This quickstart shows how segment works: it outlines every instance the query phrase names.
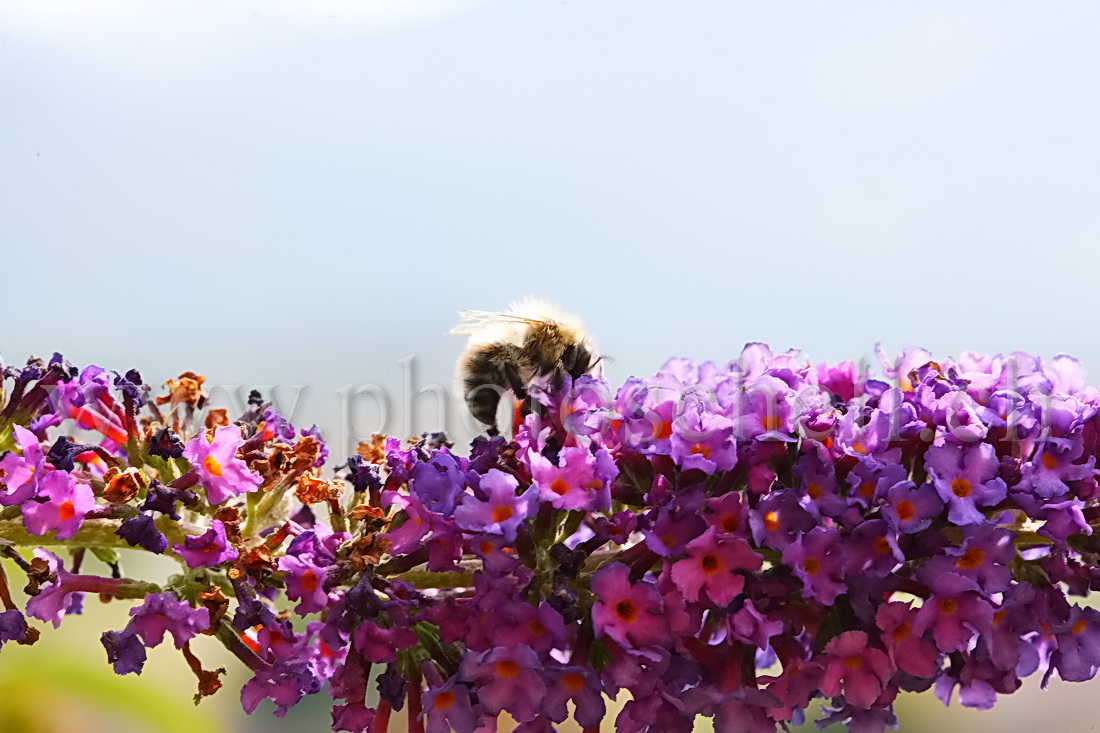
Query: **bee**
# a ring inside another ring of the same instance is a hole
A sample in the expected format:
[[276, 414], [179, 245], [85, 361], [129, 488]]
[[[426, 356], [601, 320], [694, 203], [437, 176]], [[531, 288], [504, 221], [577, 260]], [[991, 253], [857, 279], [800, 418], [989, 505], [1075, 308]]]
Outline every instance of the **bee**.
[[487, 426], [489, 435], [498, 435], [497, 410], [503, 390], [510, 390], [521, 403], [529, 403], [529, 386], [538, 378], [548, 378], [552, 386], [560, 386], [565, 374], [575, 379], [598, 369], [600, 359], [595, 356], [595, 343], [585, 330], [581, 320], [546, 301], [531, 298], [511, 304], [506, 312], [460, 311], [460, 322], [450, 333], [469, 336], [467, 347], [458, 360], [457, 382], [475, 419]]

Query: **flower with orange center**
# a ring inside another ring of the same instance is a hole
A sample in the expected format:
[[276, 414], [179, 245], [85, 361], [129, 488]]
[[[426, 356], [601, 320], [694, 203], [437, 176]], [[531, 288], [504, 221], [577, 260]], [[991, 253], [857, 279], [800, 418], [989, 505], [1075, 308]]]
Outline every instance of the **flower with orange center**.
[[472, 495], [464, 495], [461, 504], [454, 510], [454, 519], [459, 527], [469, 531], [500, 535], [509, 542], [515, 542], [517, 528], [526, 518], [535, 512], [538, 502], [539, 488], [533, 484], [518, 496], [514, 493], [519, 484], [514, 477], [497, 469], [491, 469], [481, 478], [480, 487], [482, 494], [487, 496], [484, 500]]
[[646, 582], [630, 583], [628, 567], [615, 561], [600, 569], [592, 576], [591, 589], [597, 600], [592, 609], [593, 626], [597, 634], [609, 636], [620, 644], [644, 646], [663, 642], [669, 638], [667, 621], [662, 612], [663, 603], [660, 595], [651, 583]]
[[30, 534], [41, 535], [48, 531], [57, 531], [57, 539], [69, 539], [79, 530], [87, 513], [95, 507], [95, 496], [90, 486], [82, 481], [78, 481], [70, 474], [64, 471], [54, 470], [45, 473], [38, 483], [38, 497], [47, 501], [30, 501], [25, 503], [22, 510], [24, 526]]
[[967, 444], [963, 445], [948, 443], [941, 446], [934, 446], [928, 449], [925, 461], [929, 474], [938, 493], [949, 508], [949, 520], [958, 525], [980, 524], [986, 520], [978, 507], [991, 506], [1003, 501], [1007, 493], [1007, 485], [998, 475], [1000, 463], [993, 446], [987, 443]]
[[702, 592], [717, 606], [727, 606], [744, 588], [744, 577], [737, 571], [756, 571], [762, 566], [762, 558], [741, 538], [729, 538], [718, 533], [717, 528], [711, 526], [705, 533], [686, 545], [688, 557], [673, 564], [671, 574], [672, 579], [685, 598], [691, 601], [698, 601]]
[[511, 647], [499, 646], [482, 653], [467, 653], [460, 666], [459, 677], [474, 684], [479, 701], [487, 713], [494, 716], [507, 710], [516, 719], [529, 720], [535, 717], [541, 708], [546, 692], [546, 684], [541, 672], [543, 666], [536, 652], [530, 646], [521, 643]]
[[607, 449], [599, 449], [594, 453], [586, 448], [578, 446], [571, 446], [559, 450], [556, 464], [536, 451], [530, 450], [526, 454], [533, 480], [538, 487], [541, 500], [551, 503], [556, 509], [569, 510], [581, 509], [591, 511], [610, 508], [610, 484], [619, 473], [613, 457]]
[[259, 473], [252, 471], [242, 459], [237, 456], [238, 450], [244, 443], [239, 427], [235, 423], [198, 435], [186, 445], [184, 455], [197, 473], [211, 504], [218, 504], [244, 493], [256, 491], [263, 480]]

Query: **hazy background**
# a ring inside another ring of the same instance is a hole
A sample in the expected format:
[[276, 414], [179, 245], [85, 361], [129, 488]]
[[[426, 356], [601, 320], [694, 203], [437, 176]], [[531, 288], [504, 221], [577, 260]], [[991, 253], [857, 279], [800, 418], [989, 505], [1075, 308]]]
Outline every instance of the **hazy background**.
[[[496, 0], [308, 0], [141, 2], [137, 0], [0, 0], [0, 353], [9, 364], [59, 349], [75, 363], [140, 369], [151, 385], [193, 368], [218, 385], [279, 385], [286, 403], [306, 384], [294, 421], [320, 424], [338, 456], [381, 424], [382, 412], [368, 396], [356, 401], [348, 429], [340, 394], [374, 383], [390, 394], [388, 431], [400, 434], [438, 428], [432, 397], [420, 398], [414, 419], [405, 411], [403, 359], [412, 355], [411, 386], [449, 385], [461, 338], [446, 335], [461, 308], [497, 309], [526, 294], [546, 296], [583, 315], [611, 361], [611, 380], [653, 371], [670, 355], [727, 360], [749, 339], [802, 348], [815, 360], [861, 357], [881, 340], [890, 352], [918, 343], [943, 356], [967, 350], [1078, 354], [1090, 368], [1100, 362], [1095, 338], [1100, 136], [1100, 5], [1093, 3], [925, 2], [921, 4]], [[1001, 731], [1032, 731], [1052, 713], [1027, 720], [1026, 709], [1069, 711], [1071, 693], [1087, 706], [1095, 685], [1062, 685], [1044, 697], [1006, 699], [988, 719]], [[285, 730], [325, 730], [313, 711]], [[52, 638], [78, 645], [78, 619]], [[170, 696], [186, 703], [193, 683], [187, 679]], [[957, 729], [963, 719], [952, 709], [942, 725]], [[276, 730], [264, 714], [254, 729]], [[462, 435], [456, 412], [447, 427]]]

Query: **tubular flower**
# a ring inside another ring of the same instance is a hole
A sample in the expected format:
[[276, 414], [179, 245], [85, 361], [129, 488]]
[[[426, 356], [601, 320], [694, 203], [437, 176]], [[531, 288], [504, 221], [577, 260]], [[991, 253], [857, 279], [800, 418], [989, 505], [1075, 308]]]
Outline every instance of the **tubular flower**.
[[[55, 626], [95, 596], [118, 599], [104, 611], [131, 609], [124, 628], [98, 633], [109, 663], [119, 675], [141, 674], [168, 633], [199, 682], [199, 698], [221, 687], [221, 671], [203, 669], [204, 646], [219, 642], [252, 673], [239, 692], [241, 705], [250, 714], [269, 698], [280, 717], [307, 695], [327, 691], [333, 731], [382, 731], [397, 710], [427, 733], [481, 733], [508, 712], [526, 733], [549, 732], [570, 719], [589, 729], [609, 726], [607, 698], [627, 694], [613, 725], [623, 733], [692, 731], [698, 717], [710, 717], [714, 729], [770, 733], [820, 712], [818, 726], [841, 722], [857, 733], [880, 733], [897, 722], [893, 702], [900, 693], [933, 689], [940, 699], [984, 710], [1032, 675], [1080, 682], [1100, 672], [1100, 615], [1086, 600], [1100, 584], [1100, 481], [1100, 390], [1086, 386], [1080, 362], [1064, 355], [1048, 361], [1022, 353], [935, 360], [920, 347], [883, 358], [883, 377], [847, 362], [831, 366], [754, 342], [727, 364], [672, 358], [654, 375], [630, 378], [616, 390], [600, 376], [538, 375], [517, 411], [513, 437], [477, 438], [467, 451], [436, 432], [405, 441], [377, 434], [335, 469], [317, 427], [302, 431], [255, 390], [241, 415], [207, 404], [202, 376], [187, 371], [158, 405], [136, 369], [75, 368], [60, 355], [0, 369], [0, 649], [36, 641], [42, 621]], [[133, 552], [163, 553], [184, 567], [156, 585], [127, 577]]]

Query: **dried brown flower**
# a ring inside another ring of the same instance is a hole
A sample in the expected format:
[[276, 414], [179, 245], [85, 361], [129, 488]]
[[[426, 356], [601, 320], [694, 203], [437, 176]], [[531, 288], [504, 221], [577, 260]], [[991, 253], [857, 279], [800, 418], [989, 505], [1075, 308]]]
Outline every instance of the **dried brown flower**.
[[144, 489], [147, 485], [144, 477], [137, 468], [131, 467], [121, 470], [116, 467], [110, 467], [103, 476], [105, 485], [102, 494], [103, 498], [109, 502], [119, 504], [129, 502], [137, 496], [140, 490]]

